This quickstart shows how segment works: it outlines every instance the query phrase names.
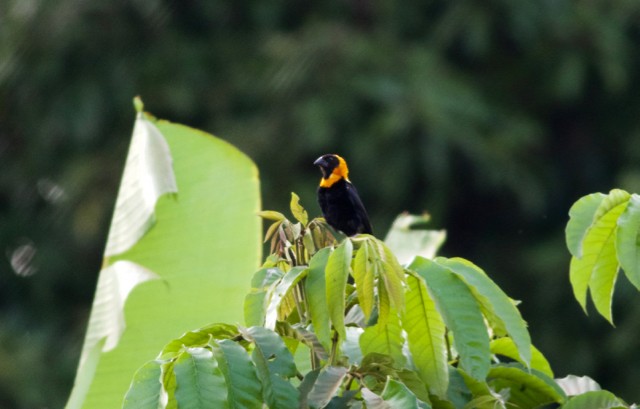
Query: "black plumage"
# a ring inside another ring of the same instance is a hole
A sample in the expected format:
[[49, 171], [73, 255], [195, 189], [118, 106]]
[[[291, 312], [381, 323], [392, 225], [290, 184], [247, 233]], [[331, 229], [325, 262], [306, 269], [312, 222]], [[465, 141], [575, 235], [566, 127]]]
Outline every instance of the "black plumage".
[[345, 161], [339, 155], [329, 154], [320, 157], [313, 163], [320, 168], [323, 175], [318, 190], [318, 201], [324, 217], [330, 226], [348, 236], [364, 233], [373, 234], [372, 229], [367, 212], [355, 188], [348, 178], [348, 169]]

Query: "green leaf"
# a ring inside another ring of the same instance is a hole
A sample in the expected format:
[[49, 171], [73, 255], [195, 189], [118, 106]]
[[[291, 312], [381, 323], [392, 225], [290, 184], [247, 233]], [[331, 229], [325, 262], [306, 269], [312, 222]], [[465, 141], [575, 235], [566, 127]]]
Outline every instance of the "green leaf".
[[213, 341], [211, 345], [214, 356], [218, 363], [220, 369], [225, 378], [228, 390], [228, 402], [230, 409], [258, 409], [262, 408], [262, 399], [261, 384], [257, 376], [255, 367], [249, 357], [246, 350], [241, 346], [230, 340], [225, 340]]
[[400, 265], [395, 256], [387, 246], [382, 242], [374, 238], [377, 244], [377, 247], [379, 252], [377, 256], [380, 261], [380, 267], [378, 268], [378, 272], [383, 281], [390, 299], [393, 305], [399, 312], [403, 312], [405, 305], [404, 292], [405, 277], [404, 268]]
[[413, 394], [420, 400], [426, 403], [430, 403], [429, 391], [427, 390], [427, 386], [424, 381], [420, 378], [416, 372], [406, 369], [401, 370], [397, 371], [397, 375], [401, 382], [410, 389]]
[[267, 363], [269, 371], [273, 373], [287, 378], [295, 376], [297, 372], [293, 359], [293, 357], [278, 334], [272, 331], [262, 327], [253, 327], [246, 329], [241, 329], [242, 336], [255, 344], [254, 355], [260, 359], [264, 359]]
[[408, 289], [406, 296], [406, 308], [402, 318], [403, 329], [407, 334], [407, 340], [413, 363], [421, 377], [429, 386], [431, 393], [445, 399], [448, 385], [448, 377], [447, 356], [445, 338], [445, 325], [443, 320], [436, 308], [435, 303], [429, 294], [422, 279], [410, 274], [407, 279]]
[[610, 392], [601, 390], [602, 391], [591, 391], [571, 398], [565, 405], [561, 406], [561, 409], [626, 409], [630, 407]]
[[449, 387], [447, 393], [447, 400], [441, 400], [435, 395], [433, 400], [434, 406], [438, 409], [442, 407], [447, 409], [462, 408], [468, 404], [472, 397], [472, 393], [473, 387], [467, 386], [473, 384], [478, 385], [484, 383], [485, 379], [479, 380], [475, 379], [458, 366], [458, 367], [449, 366]]
[[339, 390], [342, 383], [347, 374], [347, 368], [343, 367], [328, 366], [321, 370], [311, 390], [308, 395], [308, 405], [314, 408], [323, 408]]
[[423, 408], [431, 408], [423, 402], [421, 406], [416, 396], [403, 384], [393, 379], [389, 378], [385, 387], [381, 395], [382, 399], [392, 408], [414, 409]]
[[384, 354], [390, 356], [398, 367], [404, 366], [406, 362], [406, 358], [403, 353], [404, 339], [402, 335], [402, 331], [397, 314], [393, 308], [386, 323], [380, 323], [366, 328], [360, 337], [359, 341], [362, 352], [365, 355], [372, 353]]
[[229, 324], [220, 323], [216, 323], [196, 330], [187, 332], [181, 336], [181, 337], [170, 342], [163, 348], [159, 356], [166, 359], [177, 356], [178, 354], [182, 352], [184, 347], [203, 347], [208, 345], [211, 339], [228, 339], [237, 336], [239, 333], [237, 326]]
[[525, 362], [523, 362], [513, 339], [506, 337], [491, 340], [490, 349], [492, 354], [500, 355], [517, 361], [524, 365], [541, 372], [550, 377], [554, 376], [551, 368], [547, 360], [543, 355], [535, 346], [531, 345], [531, 360], [529, 365]]
[[212, 351], [206, 348], [185, 348], [184, 352], [179, 356], [174, 365], [174, 371], [176, 379], [175, 399], [179, 408], [190, 408], [194, 409], [205, 408], [229, 408], [227, 397], [227, 386], [223, 375], [218, 367], [217, 362], [213, 357]]
[[339, 335], [340, 339], [344, 340], [346, 336], [345, 331], [344, 317], [345, 311], [345, 294], [348, 275], [352, 257], [353, 246], [350, 239], [345, 239], [328, 258], [325, 274], [326, 276], [326, 295], [329, 314], [333, 326]]
[[176, 382], [176, 376], [174, 370], [175, 359], [167, 362], [162, 363], [161, 367], [162, 375], [162, 383], [164, 391], [166, 392], [167, 400], [166, 408], [162, 409], [177, 409], [177, 403], [175, 397], [175, 393], [177, 385]]
[[500, 364], [491, 367], [487, 378], [489, 383], [493, 390], [498, 391], [508, 388], [510, 389], [509, 403], [513, 404], [519, 407], [528, 407], [533, 408], [554, 402], [561, 404], [566, 401], [566, 395], [553, 379], [538, 371], [533, 369], [530, 370], [518, 363]]
[[307, 270], [305, 266], [296, 266], [290, 269], [274, 288], [271, 297], [267, 308], [264, 327], [272, 330], [275, 329], [276, 322], [279, 318], [278, 310], [282, 301], [285, 297], [297, 284], [302, 278], [306, 276]]
[[364, 387], [361, 391], [362, 397], [367, 409], [394, 409], [380, 396], [376, 394], [368, 388]]
[[450, 269], [454, 273], [461, 277], [470, 287], [471, 291], [477, 300], [484, 309], [491, 312], [491, 316], [500, 321], [500, 326], [504, 327], [508, 335], [512, 338], [516, 345], [522, 362], [529, 367], [531, 360], [531, 339], [525, 322], [522, 318], [517, 308], [505, 293], [487, 276], [485, 272], [474, 264], [466, 260], [459, 258], [447, 259], [438, 257], [435, 261], [439, 264]]
[[300, 205], [300, 199], [298, 195], [292, 192], [291, 195], [292, 196], [290, 205], [291, 211], [296, 220], [298, 220], [305, 227], [308, 223], [308, 215], [305, 209]]
[[582, 244], [585, 236], [588, 230], [594, 221], [594, 217], [598, 208], [606, 196], [601, 193], [595, 193], [583, 197], [576, 202], [571, 208], [569, 212], [570, 219], [566, 227], [565, 234], [568, 249], [573, 256], [580, 258], [582, 255]]
[[634, 193], [630, 198], [629, 203], [626, 209], [620, 216], [617, 222], [616, 250], [619, 262], [629, 280], [636, 288], [640, 290], [640, 196]]
[[[203, 322], [220, 321], [236, 322], [242, 320], [242, 304], [249, 272], [256, 270], [261, 258], [261, 221], [256, 216], [260, 203], [258, 174], [255, 165], [232, 145], [208, 134], [181, 125], [138, 117], [136, 127], [155, 127], [168, 143], [179, 197], [163, 195], [150, 205], [154, 210], [153, 223], [132, 247], [124, 253], [107, 257], [104, 262], [106, 269], [121, 261], [130, 262], [154, 274], [158, 279], [139, 282], [121, 305], [104, 314], [104, 306], [112, 300], [121, 300], [122, 293], [97, 289], [74, 387], [66, 408], [109, 409], [120, 406], [136, 369], [155, 356], [167, 341], [179, 334], [201, 326]], [[125, 171], [120, 191], [123, 196], [131, 190], [126, 186], [138, 184], [147, 185], [146, 180], [157, 177], [166, 181], [168, 172], [152, 170], [153, 174], [142, 170], [130, 180], [132, 173]], [[129, 217], [122, 213], [132, 207], [115, 207], [110, 237], [130, 234], [133, 227], [127, 224], [123, 229], [112, 227]], [[114, 254], [129, 245], [109, 245], [107, 254]], [[149, 169], [156, 169], [160, 162], [150, 155]], [[159, 139], [147, 139], [147, 149], [154, 152], [163, 150], [148, 145]], [[127, 285], [131, 285], [136, 274], [126, 274]], [[124, 322], [128, 329], [118, 336]], [[118, 342], [106, 343], [107, 338]]]
[[245, 324], [249, 326], [259, 326], [264, 325], [267, 312], [267, 308], [270, 298], [273, 293], [274, 288], [285, 274], [280, 269], [273, 267], [271, 268], [264, 268], [257, 271], [252, 278], [252, 291], [245, 296], [244, 305], [244, 314]]
[[329, 257], [332, 252], [332, 248], [324, 248], [319, 251], [311, 258], [305, 283], [305, 293], [307, 298], [307, 302], [314, 329], [319, 341], [327, 351], [331, 348], [331, 340], [330, 321], [326, 293], [325, 271]]
[[392, 225], [384, 240], [385, 244], [391, 249], [401, 264], [407, 264], [411, 262], [415, 256], [421, 256], [430, 259], [434, 257], [437, 251], [445, 241], [446, 237], [446, 230], [427, 230], [422, 228], [431, 218], [427, 215], [420, 215], [400, 214], [395, 220]]
[[159, 409], [163, 407], [161, 400], [162, 385], [161, 384], [161, 361], [154, 361], [148, 362], [137, 370], [135, 374], [129, 390], [125, 396], [122, 409]]
[[383, 325], [389, 320], [391, 309], [391, 303], [389, 295], [383, 280], [379, 279], [377, 284], [378, 296], [378, 314], [377, 325]]
[[397, 372], [393, 358], [385, 354], [375, 353], [370, 353], [363, 357], [361, 364], [357, 372], [361, 375], [362, 383], [365, 386], [376, 392], [381, 392], [386, 384], [387, 378], [390, 376], [395, 378], [397, 376]]
[[367, 240], [362, 243], [355, 256], [353, 263], [353, 275], [358, 295], [358, 301], [367, 322], [369, 320], [375, 304], [375, 282], [376, 272], [375, 270], [376, 264], [372, 258], [373, 252]]
[[298, 388], [300, 395], [300, 402], [299, 409], [309, 409], [308, 398], [309, 393], [313, 387], [320, 373], [320, 369], [314, 369], [316, 370], [309, 371], [304, 377]]
[[276, 221], [281, 221], [287, 218], [281, 213], [276, 211], [268, 210], [262, 210], [264, 211], [260, 211], [256, 214], [264, 219], [269, 220]]
[[619, 190], [613, 190], [601, 203], [594, 217], [594, 223], [586, 234], [583, 243], [583, 258], [572, 257], [570, 268], [570, 280], [573, 287], [574, 295], [582, 307], [586, 312], [586, 292], [589, 287], [595, 307], [599, 313], [612, 323], [611, 310], [611, 304], [614, 286], [618, 270], [618, 263], [615, 248], [615, 243], [617, 220], [628, 204], [629, 194]]
[[292, 325], [287, 322], [282, 321], [278, 321], [276, 325], [276, 332], [283, 337], [294, 339], [305, 344], [319, 359], [325, 361], [328, 359], [328, 355], [327, 351], [319, 341], [315, 333], [305, 328], [299, 323]]
[[414, 270], [425, 280], [429, 293], [435, 301], [436, 305], [446, 324], [454, 334], [454, 345], [460, 356], [460, 363], [462, 368], [475, 379], [483, 381], [488, 372], [490, 356], [488, 333], [478, 304], [468, 287], [461, 278], [444, 267], [431, 261], [418, 256], [408, 268]]
[[244, 338], [254, 343], [255, 347], [252, 354], [252, 360], [256, 366], [257, 374], [261, 382], [264, 401], [268, 404], [271, 409], [286, 409], [298, 407], [299, 401], [299, 391], [285, 379], [295, 376], [297, 372], [293, 357], [280, 337], [274, 332], [262, 327], [252, 327], [241, 331]]

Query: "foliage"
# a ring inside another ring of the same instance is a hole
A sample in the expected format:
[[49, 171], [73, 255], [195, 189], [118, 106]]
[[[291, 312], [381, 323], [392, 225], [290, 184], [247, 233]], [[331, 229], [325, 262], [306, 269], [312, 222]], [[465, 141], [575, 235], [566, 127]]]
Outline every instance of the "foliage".
[[271, 408], [341, 408], [356, 407], [379, 408], [537, 408], [552, 403], [564, 408], [629, 407], [624, 402], [586, 378], [571, 377], [556, 381], [547, 360], [532, 344], [526, 326], [515, 303], [479, 267], [464, 259], [437, 257], [431, 260], [418, 255], [409, 263], [401, 265], [385, 243], [368, 234], [336, 240], [322, 219], [309, 219], [294, 193], [290, 210], [296, 220], [292, 222], [279, 212], [265, 211], [260, 214], [273, 222], [266, 235], [274, 251], [254, 275], [251, 292], [245, 298], [245, 319], [250, 328], [217, 324], [188, 333], [167, 345], [157, 357], [137, 371], [122, 408], [190, 407], [260, 408], [264, 404]]
[[640, 252], [638, 247], [640, 234], [640, 196], [615, 188], [608, 195], [596, 193], [583, 197], [574, 204], [570, 211], [570, 219], [566, 228], [566, 236], [567, 246], [572, 255], [570, 275], [575, 297], [585, 311], [588, 290], [598, 312], [610, 322], [613, 323], [611, 307], [616, 279], [621, 268], [629, 281], [640, 291]]

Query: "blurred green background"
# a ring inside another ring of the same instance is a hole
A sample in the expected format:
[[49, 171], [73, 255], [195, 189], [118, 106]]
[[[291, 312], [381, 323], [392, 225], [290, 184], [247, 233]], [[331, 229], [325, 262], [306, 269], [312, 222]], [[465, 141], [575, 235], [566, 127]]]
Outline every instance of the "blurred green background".
[[640, 401], [640, 295], [621, 277], [614, 303], [615, 330], [594, 313], [587, 318], [573, 298], [568, 280], [569, 256], [562, 237], [570, 205], [582, 195], [618, 187], [640, 193], [640, 2], [633, 0], [597, 0], [589, 1], [427, 0], [408, 2], [357, 0], [310, 2], [298, 0], [178, 1], [3, 0], [0, 4], [0, 335], [0, 408], [62, 408], [72, 385], [107, 232], [134, 119], [132, 97], [139, 94], [154, 115], [211, 132], [232, 142], [256, 161], [261, 171], [264, 208], [286, 211], [291, 191], [297, 192], [312, 214], [319, 215], [314, 192], [320, 175], [311, 162], [323, 153], [336, 152], [348, 159], [352, 178], [371, 214], [376, 232], [382, 237], [398, 212], [431, 212], [433, 227], [449, 230], [443, 256], [462, 256], [480, 264], [511, 297], [519, 299], [534, 340], [560, 377], [570, 373], [590, 376], [628, 401]]

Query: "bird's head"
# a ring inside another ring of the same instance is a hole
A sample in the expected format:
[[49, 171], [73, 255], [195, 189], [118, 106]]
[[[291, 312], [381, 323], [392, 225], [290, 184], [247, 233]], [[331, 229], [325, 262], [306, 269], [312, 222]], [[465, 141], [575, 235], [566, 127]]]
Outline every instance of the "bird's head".
[[344, 179], [348, 181], [348, 168], [345, 160], [337, 154], [325, 154], [317, 159], [313, 164], [319, 167], [322, 173], [322, 178], [320, 182], [320, 187], [329, 187], [341, 179]]

